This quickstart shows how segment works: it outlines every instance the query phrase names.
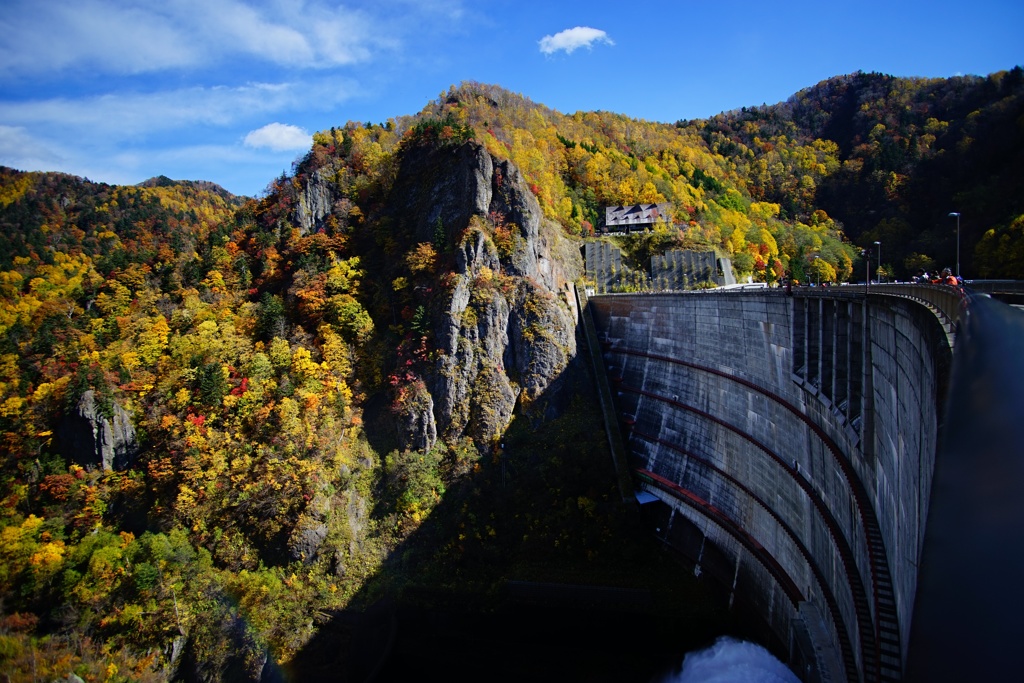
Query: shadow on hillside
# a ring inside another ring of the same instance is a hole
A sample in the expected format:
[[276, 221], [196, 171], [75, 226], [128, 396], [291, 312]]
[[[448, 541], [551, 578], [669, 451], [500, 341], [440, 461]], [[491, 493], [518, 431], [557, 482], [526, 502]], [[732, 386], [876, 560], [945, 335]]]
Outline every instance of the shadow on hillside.
[[[539, 425], [519, 416], [506, 435], [504, 453], [481, 459], [479, 469], [448, 488], [429, 516], [389, 555], [379, 572], [364, 584], [347, 611], [328, 615], [311, 641], [282, 669], [265, 668], [264, 681], [399, 681], [431, 674], [451, 681], [474, 680], [645, 681], [678, 665], [684, 652], [709, 644], [717, 635], [735, 631], [723, 598], [712, 585], [700, 582], [660, 546], [641, 520], [635, 505], [622, 503], [585, 356], [577, 358], [555, 384], [571, 398], [561, 418]], [[394, 447], [383, 424], [374, 424], [372, 405], [366, 428], [379, 453]], [[387, 420], [382, 408], [377, 406], [379, 420]]]

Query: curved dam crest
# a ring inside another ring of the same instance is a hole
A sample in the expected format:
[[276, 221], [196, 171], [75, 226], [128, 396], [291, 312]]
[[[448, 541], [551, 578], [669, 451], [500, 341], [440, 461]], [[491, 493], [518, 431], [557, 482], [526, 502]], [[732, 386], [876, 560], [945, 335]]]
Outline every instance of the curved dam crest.
[[785, 296], [782, 292], [602, 295], [589, 300], [634, 481], [663, 540], [728, 589], [737, 605], [761, 618], [765, 641], [789, 656], [791, 666], [806, 681], [903, 681], [942, 416], [952, 354], [950, 309], [956, 310], [960, 294], [952, 288], [925, 293], [944, 301], [851, 288]]

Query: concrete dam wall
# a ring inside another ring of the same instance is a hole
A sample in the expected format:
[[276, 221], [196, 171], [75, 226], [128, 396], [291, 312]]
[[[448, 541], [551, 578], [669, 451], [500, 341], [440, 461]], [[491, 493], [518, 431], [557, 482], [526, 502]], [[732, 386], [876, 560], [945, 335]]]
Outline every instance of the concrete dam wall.
[[787, 297], [781, 292], [617, 295], [595, 296], [589, 302], [617, 410], [621, 419], [635, 485], [645, 493], [660, 536], [693, 563], [695, 572], [712, 576], [728, 589], [737, 605], [761, 617], [766, 634], [806, 681], [901, 681], [905, 665], [948, 370], [951, 358], [950, 331], [937, 307], [912, 299], [873, 291], [811, 290]]

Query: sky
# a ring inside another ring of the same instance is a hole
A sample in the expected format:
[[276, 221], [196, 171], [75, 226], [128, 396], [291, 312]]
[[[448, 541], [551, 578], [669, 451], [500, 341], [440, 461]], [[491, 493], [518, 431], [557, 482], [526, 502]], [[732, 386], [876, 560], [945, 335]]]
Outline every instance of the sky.
[[499, 85], [561, 112], [604, 110], [661, 123], [702, 118], [746, 106], [776, 103], [829, 77], [861, 71], [915, 77], [983, 75], [1024, 65], [1024, 2], [1013, 0], [748, 1], [461, 0], [1, 0], [0, 5], [0, 165], [28, 171], [61, 171], [113, 184], [134, 184], [159, 174], [180, 180], [210, 180], [237, 194], [257, 196], [311, 146], [311, 133], [353, 121], [383, 123], [389, 118], [416, 113], [452, 85], [472, 81]]

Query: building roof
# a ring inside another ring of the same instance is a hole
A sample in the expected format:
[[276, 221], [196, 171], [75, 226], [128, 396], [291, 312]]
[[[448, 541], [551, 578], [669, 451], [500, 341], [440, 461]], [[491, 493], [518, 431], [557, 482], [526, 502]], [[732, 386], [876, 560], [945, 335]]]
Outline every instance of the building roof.
[[658, 221], [671, 222], [671, 203], [666, 203], [650, 204], [636, 204], [628, 206], [610, 206], [605, 208], [606, 214], [605, 224], [610, 227], [617, 226], [652, 225]]

